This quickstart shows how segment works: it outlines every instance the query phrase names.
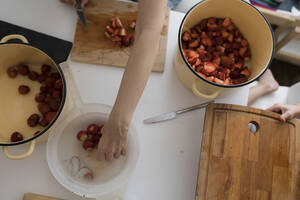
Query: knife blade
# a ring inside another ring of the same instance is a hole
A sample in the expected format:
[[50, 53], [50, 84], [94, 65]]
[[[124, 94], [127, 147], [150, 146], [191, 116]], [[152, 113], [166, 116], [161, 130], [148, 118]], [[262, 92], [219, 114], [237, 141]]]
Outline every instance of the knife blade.
[[85, 28], [86, 26], [86, 22], [83, 10], [81, 4], [81, 0], [76, 0], [76, 7], [77, 5], [76, 11], [80, 20], [82, 23]]
[[203, 108], [205, 107], [211, 103], [215, 102], [214, 101], [211, 101], [207, 102], [190, 107], [173, 112], [163, 114], [150, 118], [143, 120], [144, 124], [151, 124], [166, 121], [174, 119], [179, 115], [187, 112]]

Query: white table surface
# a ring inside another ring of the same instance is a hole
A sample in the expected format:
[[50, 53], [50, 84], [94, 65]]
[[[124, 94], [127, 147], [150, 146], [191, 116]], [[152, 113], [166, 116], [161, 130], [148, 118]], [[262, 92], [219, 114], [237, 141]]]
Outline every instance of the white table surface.
[[[180, 22], [185, 14], [177, 12], [171, 12], [167, 54], [165, 73], [152, 74], [134, 116], [134, 123], [138, 131], [141, 148], [140, 158], [136, 169], [126, 191], [125, 200], [165, 200], [169, 199], [176, 200], [194, 200], [197, 177], [204, 115], [204, 109], [185, 114], [174, 120], [154, 125], [143, 125], [142, 120], [148, 117], [186, 107], [205, 101], [195, 96], [179, 82], [172, 65], [177, 46], [177, 35]], [[71, 200], [82, 199], [65, 189], [55, 180], [48, 169], [45, 152], [47, 144], [38, 144], [32, 156], [23, 160], [15, 161], [9, 160], [0, 152], [0, 192], [2, 200], [21, 200], [25, 192], [31, 192], [58, 197]], [[57, 0], [28, 0], [24, 1], [14, 0], [7, 0], [2, 2], [0, 9], [0, 19], [18, 25], [71, 41], [73, 40], [77, 16], [72, 8], [61, 3]], [[75, 63], [68, 61], [84, 102], [89, 103], [95, 102], [112, 105], [116, 96], [124, 69]], [[217, 102], [246, 105], [248, 94], [248, 87], [240, 89], [235, 89]], [[16, 153], [25, 149], [25, 145], [12, 148]]]

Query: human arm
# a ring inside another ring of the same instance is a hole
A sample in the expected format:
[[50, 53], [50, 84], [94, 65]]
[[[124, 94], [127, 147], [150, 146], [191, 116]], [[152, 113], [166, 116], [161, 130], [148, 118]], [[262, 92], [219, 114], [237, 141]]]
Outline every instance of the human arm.
[[164, 20], [167, 4], [167, 0], [139, 0], [139, 9], [135, 37], [135, 42], [132, 49], [131, 54], [126, 67], [116, 101], [108, 120], [103, 128], [102, 137], [98, 146], [98, 156], [101, 161], [105, 159], [109, 161], [113, 159], [113, 157], [118, 158], [122, 155], [126, 155], [127, 139], [127, 135], [130, 124], [136, 107], [145, 87], [150, 75], [156, 56], [158, 52], [160, 36]]

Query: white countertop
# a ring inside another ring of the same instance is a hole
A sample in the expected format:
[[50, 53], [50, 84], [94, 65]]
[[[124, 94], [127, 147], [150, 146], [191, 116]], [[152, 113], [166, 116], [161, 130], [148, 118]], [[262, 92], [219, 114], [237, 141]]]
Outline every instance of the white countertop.
[[[165, 200], [169, 199], [176, 200], [193, 200], [195, 193], [204, 116], [205, 110], [200, 110], [187, 113], [174, 120], [154, 125], [143, 125], [142, 120], [148, 117], [201, 103], [206, 101], [195, 96], [179, 82], [172, 65], [177, 46], [177, 35], [180, 22], [185, 15], [178, 12], [171, 12], [165, 73], [152, 73], [150, 79], [135, 113], [134, 123], [138, 131], [141, 149], [140, 158], [136, 169], [126, 191], [125, 200]], [[21, 200], [25, 192], [30, 192], [53, 196], [71, 200], [82, 199], [63, 188], [52, 176], [47, 166], [45, 150], [46, 144], [39, 144], [32, 155], [24, 160], [14, 161], [9, 160], [0, 152], [0, 185], [1, 199], [10, 200]], [[61, 3], [57, 0], [28, 0], [24, 1], [14, 0], [2, 1], [0, 9], [0, 19], [18, 25], [71, 41], [73, 40], [77, 16], [72, 8]], [[95, 102], [112, 105], [116, 96], [124, 69], [76, 63], [68, 61], [85, 103], [91, 103]], [[217, 101], [226, 103], [246, 105], [248, 96], [248, 87], [236, 89], [226, 98]], [[19, 152], [25, 149], [25, 147], [12, 147], [13, 151]]]

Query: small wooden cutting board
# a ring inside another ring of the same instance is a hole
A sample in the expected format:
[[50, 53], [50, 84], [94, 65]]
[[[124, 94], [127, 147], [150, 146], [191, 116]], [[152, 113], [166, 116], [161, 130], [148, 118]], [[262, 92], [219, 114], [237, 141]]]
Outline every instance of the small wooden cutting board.
[[[240, 106], [217, 104], [212, 104], [207, 107], [205, 121], [198, 178], [198, 182], [196, 194], [196, 200], [300, 200], [300, 139], [299, 122], [295, 120], [284, 123], [280, 122], [279, 115], [274, 113]], [[251, 121], [253, 125], [250, 132], [248, 125]], [[257, 126], [257, 132], [253, 134], [254, 129], [253, 126]]]
[[[113, 42], [106, 38], [105, 33], [105, 28], [110, 22], [111, 18], [118, 16], [121, 20], [124, 26], [128, 27], [132, 20], [136, 19], [138, 7], [136, 2], [130, 2], [111, 0], [90, 0], [86, 7], [84, 8], [84, 12], [88, 26], [84, 27], [79, 20], [77, 24], [74, 42], [71, 54], [71, 61], [93, 64], [106, 65], [125, 68], [130, 54], [131, 47], [125, 48], [120, 48]], [[168, 9], [166, 14], [165, 21], [161, 34], [161, 36], [158, 54], [152, 71], [159, 72], [163, 72], [164, 70], [167, 46], [168, 31], [170, 10]]]

